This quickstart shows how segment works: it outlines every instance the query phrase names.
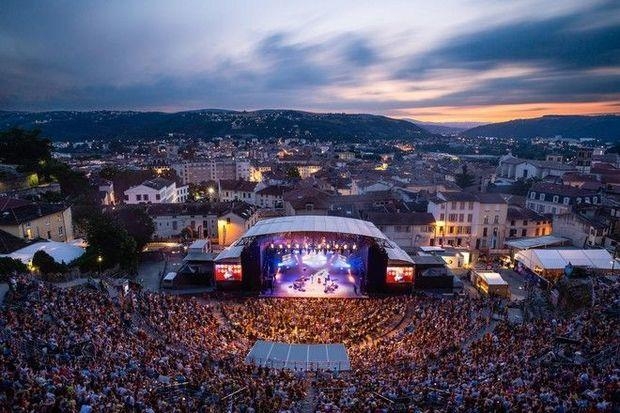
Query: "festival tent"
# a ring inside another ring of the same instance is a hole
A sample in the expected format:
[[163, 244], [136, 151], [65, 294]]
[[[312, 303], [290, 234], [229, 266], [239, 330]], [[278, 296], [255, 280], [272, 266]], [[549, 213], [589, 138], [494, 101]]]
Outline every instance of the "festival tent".
[[54, 259], [58, 263], [63, 263], [68, 264], [81, 256], [85, 251], [81, 248], [67, 243], [51, 241], [44, 241], [34, 243], [28, 246], [3, 256], [19, 260], [26, 264], [30, 264], [35, 253], [40, 250], [44, 251]]
[[[562, 271], [569, 263], [576, 267], [584, 267], [599, 270], [611, 270], [614, 266], [611, 254], [605, 249], [530, 249], [516, 252], [515, 259], [530, 269], [537, 272], [556, 271]], [[617, 267], [619, 263], [614, 264]]]

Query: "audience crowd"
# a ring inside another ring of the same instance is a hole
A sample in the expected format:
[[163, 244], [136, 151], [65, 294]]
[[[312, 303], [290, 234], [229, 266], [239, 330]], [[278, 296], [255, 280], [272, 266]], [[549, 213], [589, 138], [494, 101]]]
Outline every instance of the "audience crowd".
[[[585, 310], [561, 317], [515, 323], [491, 315], [498, 312], [497, 303], [485, 298], [416, 296], [358, 299], [287, 299], [265, 298], [227, 299], [186, 297], [138, 291], [116, 294], [102, 284], [62, 289], [26, 275], [11, 279], [11, 289], [0, 312], [0, 411], [29, 412], [240, 412], [360, 412], [421, 411], [475, 412], [508, 411], [522, 412], [617, 411], [620, 401], [619, 330], [620, 284], [595, 282], [595, 305]], [[296, 343], [346, 343], [353, 370], [346, 372], [304, 372], [263, 368], [247, 364], [243, 361], [256, 339]]]

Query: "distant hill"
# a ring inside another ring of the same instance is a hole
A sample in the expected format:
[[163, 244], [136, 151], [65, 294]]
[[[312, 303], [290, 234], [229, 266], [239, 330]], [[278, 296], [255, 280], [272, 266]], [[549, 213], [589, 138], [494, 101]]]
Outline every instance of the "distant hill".
[[367, 140], [389, 138], [412, 139], [432, 135], [425, 130], [410, 122], [381, 116], [364, 114], [316, 113], [288, 110], [263, 110], [247, 112], [232, 111], [216, 109], [207, 109], [174, 113], [121, 111], [97, 111], [85, 112], [71, 111], [41, 112], [37, 113], [0, 111], [0, 131], [11, 127], [40, 128], [44, 136], [54, 140], [76, 141], [85, 139], [146, 138], [164, 137], [172, 133], [176, 136], [197, 137], [213, 137], [226, 135], [266, 137], [299, 137], [311, 139], [354, 140]]
[[455, 135], [461, 132], [466, 130], [484, 124], [479, 122], [427, 122], [411, 119], [406, 118], [405, 120], [409, 121], [423, 128], [432, 133], [444, 135]]
[[463, 135], [472, 137], [479, 136], [510, 137], [518, 138], [553, 137], [560, 135], [565, 138], [600, 138], [605, 140], [620, 141], [620, 116], [616, 115], [586, 116], [569, 116], [549, 115], [538, 118], [511, 120], [512, 121], [484, 125], [472, 128], [462, 132]]

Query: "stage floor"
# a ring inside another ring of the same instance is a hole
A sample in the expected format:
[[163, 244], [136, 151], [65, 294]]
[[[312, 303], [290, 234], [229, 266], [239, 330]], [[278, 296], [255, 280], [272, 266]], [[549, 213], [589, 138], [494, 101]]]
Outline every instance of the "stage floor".
[[290, 271], [282, 272], [276, 275], [274, 282], [274, 287], [273, 292], [268, 290], [262, 295], [273, 297], [310, 297], [333, 298], [360, 298], [363, 296], [359, 292], [359, 287], [355, 292], [355, 277], [349, 274], [344, 273], [336, 274], [330, 274], [330, 280], [339, 285], [335, 290], [327, 293], [325, 291], [325, 279], [321, 278], [320, 284], [318, 277], [309, 277], [310, 279], [304, 283], [303, 290], [294, 288], [293, 284], [299, 277], [299, 273]]

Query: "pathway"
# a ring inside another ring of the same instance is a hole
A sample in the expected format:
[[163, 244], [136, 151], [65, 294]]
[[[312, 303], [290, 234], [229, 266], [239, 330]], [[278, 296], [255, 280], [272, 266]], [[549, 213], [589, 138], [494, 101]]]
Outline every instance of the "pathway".
[[5, 295], [6, 295], [9, 290], [9, 288], [8, 283], [0, 283], [0, 304], [4, 302]]
[[315, 413], [318, 402], [318, 395], [317, 390], [309, 376], [306, 380], [307, 382], [307, 391], [306, 396], [302, 402], [301, 413]]
[[474, 342], [480, 340], [485, 334], [490, 333], [494, 330], [498, 323], [498, 320], [492, 318], [487, 325], [480, 329], [461, 344], [461, 349], [465, 350]]

